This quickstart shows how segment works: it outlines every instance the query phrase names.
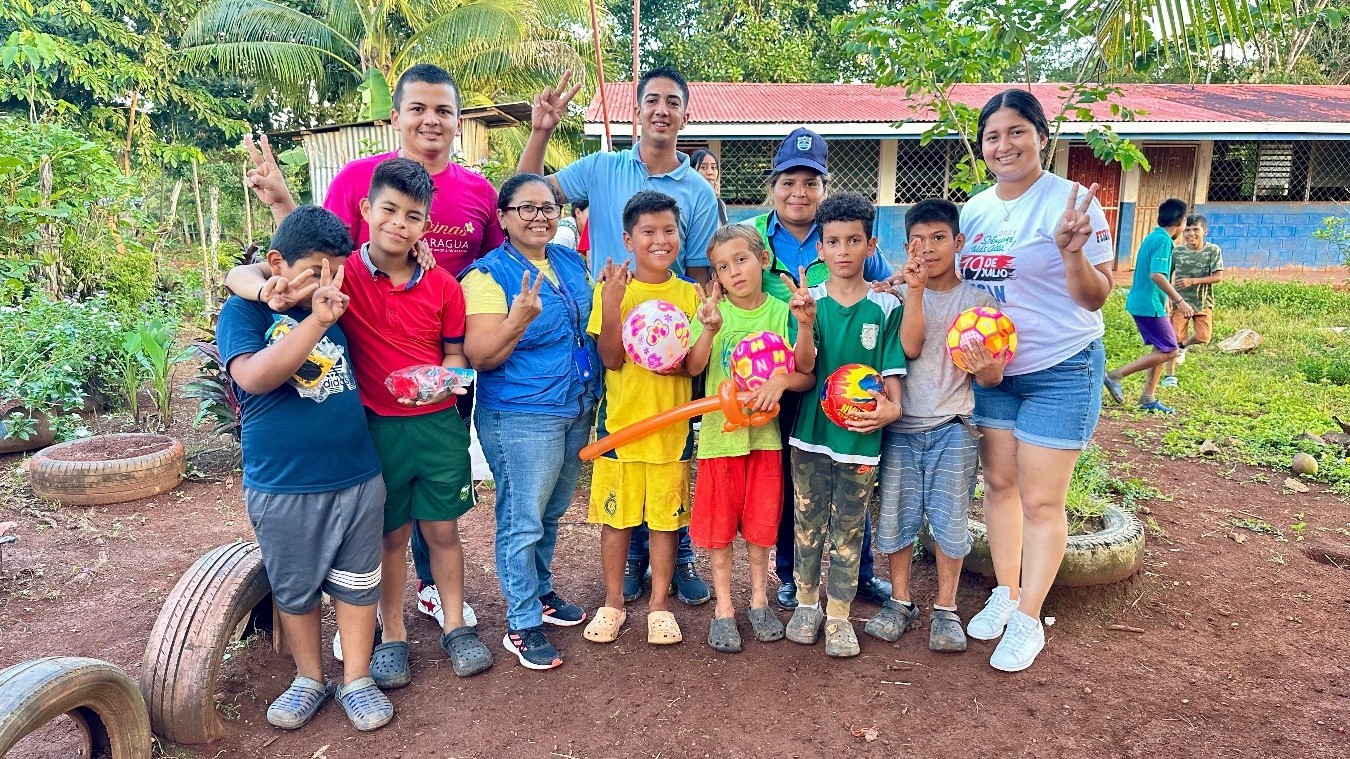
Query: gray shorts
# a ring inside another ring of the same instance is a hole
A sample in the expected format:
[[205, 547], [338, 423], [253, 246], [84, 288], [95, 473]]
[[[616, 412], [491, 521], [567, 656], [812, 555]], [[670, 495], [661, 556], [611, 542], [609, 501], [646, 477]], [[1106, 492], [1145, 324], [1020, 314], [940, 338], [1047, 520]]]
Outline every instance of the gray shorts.
[[263, 556], [264, 565], [278, 608], [287, 614], [300, 615], [312, 611], [320, 603], [322, 591], [342, 602], [357, 606], [368, 606], [379, 602], [380, 568], [385, 488], [382, 477], [378, 475], [365, 482], [336, 491], [307, 494], [270, 494], [244, 488], [245, 505]]
[[875, 544], [882, 553], [896, 553], [915, 542], [925, 516], [935, 541], [943, 553], [952, 558], [965, 558], [971, 545], [968, 527], [968, 514], [976, 483], [978, 460], [978, 442], [968, 427], [957, 420], [927, 431], [911, 433], [885, 430], [880, 468], [881, 506], [876, 528]]

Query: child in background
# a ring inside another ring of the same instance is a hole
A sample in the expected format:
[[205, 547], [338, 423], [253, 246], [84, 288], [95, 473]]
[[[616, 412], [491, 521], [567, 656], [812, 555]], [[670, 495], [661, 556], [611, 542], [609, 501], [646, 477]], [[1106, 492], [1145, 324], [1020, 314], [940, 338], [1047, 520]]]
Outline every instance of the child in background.
[[1161, 387], [1178, 387], [1175, 367], [1184, 362], [1187, 348], [1192, 345], [1209, 343], [1212, 336], [1212, 318], [1214, 305], [1213, 285], [1221, 281], [1224, 266], [1219, 246], [1206, 242], [1207, 224], [1205, 216], [1193, 214], [1187, 217], [1182, 234], [1183, 244], [1174, 247], [1172, 283], [1182, 298], [1193, 309], [1193, 315], [1187, 319], [1175, 308], [1172, 313], [1171, 322], [1180, 345], [1176, 358], [1166, 364]]
[[[778, 640], [784, 636], [784, 626], [768, 605], [769, 550], [775, 543], [782, 510], [781, 444], [777, 419], [763, 426], [723, 431], [725, 417], [720, 411], [704, 414], [698, 441], [698, 465], [690, 530], [692, 542], [709, 550], [716, 602], [708, 639], [709, 645], [722, 652], [740, 652], [741, 642], [731, 595], [732, 546], [738, 530], [746, 542], [749, 554], [751, 594], [748, 617], [755, 638], [763, 643]], [[812, 387], [814, 301], [803, 299], [792, 312], [788, 303], [765, 295], [761, 277], [771, 261], [757, 230], [745, 225], [721, 226], [714, 235], [708, 255], [715, 278], [691, 328], [694, 342], [685, 365], [692, 375], [706, 370], [707, 395], [716, 396], [721, 383], [731, 377], [731, 353], [748, 337], [766, 330], [797, 344], [795, 373], [774, 375], [755, 391], [747, 405], [764, 412], [776, 406], [784, 391], [801, 392]]]
[[285, 730], [304, 725], [334, 692], [322, 675], [320, 593], [331, 595], [338, 627], [353, 643], [337, 698], [358, 730], [374, 730], [393, 719], [393, 707], [368, 674], [380, 580], [380, 532], [385, 490], [346, 353], [347, 339], [337, 323], [350, 301], [341, 291], [351, 240], [340, 218], [321, 208], [302, 205], [285, 218], [273, 236], [265, 264], [269, 273], [290, 281], [303, 275], [316, 281], [305, 298], [281, 315], [262, 304], [231, 296], [222, 309], [216, 329], [221, 358], [239, 392], [242, 414], [243, 494], [298, 676], [267, 709], [268, 722]]
[[[828, 196], [819, 206], [814, 220], [822, 231], [817, 253], [828, 269], [830, 278], [813, 288], [794, 287], [792, 307], [799, 310], [808, 298], [815, 301], [816, 314], [813, 339], [816, 398], [833, 372], [844, 364], [861, 363], [872, 367], [882, 374], [885, 394], [873, 392], [877, 408], [850, 418], [846, 429], [833, 423], [810, 395], [802, 404], [791, 443], [794, 482], [796, 488], [794, 566], [798, 605], [787, 627], [787, 639], [807, 645], [814, 644], [825, 627], [827, 656], [854, 657], [861, 651], [848, 614], [857, 590], [864, 517], [877, 475], [883, 428], [901, 416], [901, 378], [907, 367], [900, 335], [903, 308], [893, 294], [873, 291], [863, 276], [865, 262], [877, 250], [873, 229], [875, 209], [868, 200], [854, 192]], [[820, 579], [822, 555], [827, 538], [831, 544], [826, 610], [820, 608]]]
[[[625, 619], [623, 581], [632, 529], [645, 521], [650, 530], [652, 580], [648, 619], [648, 643], [673, 644], [683, 640], [677, 621], [668, 609], [667, 592], [673, 576], [679, 528], [689, 526], [690, 425], [687, 421], [668, 426], [610, 451], [594, 461], [588, 521], [602, 525], [601, 544], [606, 600], [584, 632], [585, 639], [604, 644], [615, 640]], [[623, 210], [624, 244], [635, 260], [635, 272], [609, 261], [603, 268], [595, 297], [601, 307], [592, 309], [587, 331], [595, 336], [604, 370], [604, 394], [597, 413], [597, 438], [691, 400], [692, 381], [682, 365], [660, 375], [632, 362], [623, 347], [621, 333], [628, 314], [642, 302], [661, 299], [678, 307], [692, 323], [700, 295], [692, 282], [676, 276], [671, 270], [680, 252], [679, 209], [674, 198], [654, 191], [639, 191], [628, 200]]]
[[[960, 313], [976, 306], [997, 306], [990, 293], [960, 280], [954, 263], [966, 240], [959, 230], [959, 211], [951, 201], [929, 198], [914, 205], [905, 216], [910, 258], [903, 270], [904, 328], [918, 331], [902, 336], [909, 365], [902, 382], [905, 401], [902, 416], [885, 429], [880, 475], [882, 500], [874, 544], [888, 556], [894, 595], [865, 626], [866, 634], [894, 643], [918, 620], [921, 612], [911, 600], [909, 582], [915, 542], [925, 518], [936, 541], [937, 591], [929, 626], [929, 648], [935, 651], [961, 652], [968, 646], [956, 605], [957, 591], [964, 556], [969, 552], [968, 515], [978, 472], [978, 435], [969, 419], [974, 407], [972, 376], [956, 366], [945, 348], [947, 330]], [[976, 381], [985, 387], [996, 386], [1003, 379], [1003, 355], [991, 356], [981, 343], [965, 348]]]
[[1136, 372], [1147, 371], [1147, 378], [1139, 399], [1139, 410], [1172, 415], [1175, 411], [1157, 400], [1156, 391], [1165, 364], [1175, 358], [1179, 346], [1167, 310], [1169, 300], [1173, 307], [1173, 317], [1191, 318], [1194, 309], [1174, 290], [1170, 278], [1175, 240], [1184, 227], [1188, 204], [1172, 197], [1161, 204], [1157, 213], [1157, 225], [1141, 244], [1136, 256], [1133, 283], [1126, 300], [1126, 311], [1130, 313], [1145, 344], [1152, 347], [1151, 352], [1117, 369], [1106, 373], [1103, 382], [1106, 390], [1117, 405], [1124, 402], [1122, 379]]

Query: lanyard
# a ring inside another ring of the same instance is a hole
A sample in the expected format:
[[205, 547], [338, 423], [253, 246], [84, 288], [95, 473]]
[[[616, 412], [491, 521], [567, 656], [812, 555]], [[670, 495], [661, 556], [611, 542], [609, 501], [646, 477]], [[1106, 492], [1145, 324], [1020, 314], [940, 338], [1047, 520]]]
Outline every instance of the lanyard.
[[504, 245], [504, 249], [508, 255], [534, 273], [535, 277], [543, 277], [545, 285], [549, 287], [560, 296], [566, 305], [573, 328], [574, 341], [577, 347], [583, 347], [582, 333], [584, 328], [579, 305], [571, 295], [565, 283], [561, 269], [552, 259], [548, 259], [557, 279], [556, 284], [542, 273], [529, 259], [521, 254], [508, 240]]

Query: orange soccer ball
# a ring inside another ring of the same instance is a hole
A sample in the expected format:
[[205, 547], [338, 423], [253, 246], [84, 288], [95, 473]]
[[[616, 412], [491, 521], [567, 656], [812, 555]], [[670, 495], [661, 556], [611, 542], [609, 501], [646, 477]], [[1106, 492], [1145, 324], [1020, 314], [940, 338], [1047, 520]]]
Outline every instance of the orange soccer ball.
[[972, 371], [966, 359], [965, 348], [975, 342], [982, 342], [991, 355], [1002, 354], [1005, 365], [1012, 359], [1017, 347], [1017, 333], [1011, 320], [999, 310], [991, 307], [978, 306], [959, 313], [947, 332], [947, 347], [954, 363], [967, 372]]
[[842, 365], [829, 375], [821, 389], [820, 402], [825, 415], [833, 422], [841, 427], [846, 427], [847, 420], [862, 412], [872, 411], [876, 408], [877, 402], [870, 392], [884, 393], [882, 376], [870, 366], [855, 363]]

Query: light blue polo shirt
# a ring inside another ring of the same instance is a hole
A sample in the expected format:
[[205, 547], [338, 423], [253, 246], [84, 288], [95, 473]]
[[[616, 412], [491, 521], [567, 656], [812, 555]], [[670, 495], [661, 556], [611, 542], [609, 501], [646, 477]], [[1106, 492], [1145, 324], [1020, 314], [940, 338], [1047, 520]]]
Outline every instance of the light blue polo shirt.
[[[770, 212], [766, 229], [774, 254], [795, 279], [799, 268], [805, 268], [818, 259], [817, 245], [820, 240], [820, 232], [818, 226], [813, 222], [805, 240], [799, 241], [786, 226], [779, 223], [776, 212]], [[893, 269], [881, 251], [877, 250], [865, 262], [863, 276], [866, 281], [879, 281], [891, 276]]]
[[633, 258], [623, 245], [622, 209], [628, 200], [639, 191], [651, 189], [675, 197], [679, 211], [680, 252], [674, 268], [676, 275], [686, 276], [688, 268], [709, 266], [707, 251], [719, 222], [717, 199], [710, 185], [689, 163], [688, 157], [681, 153], [679, 166], [667, 174], [651, 175], [635, 147], [616, 152], [598, 152], [584, 157], [554, 174], [568, 201], [589, 200], [590, 270], [597, 277], [608, 260], [625, 264]]

